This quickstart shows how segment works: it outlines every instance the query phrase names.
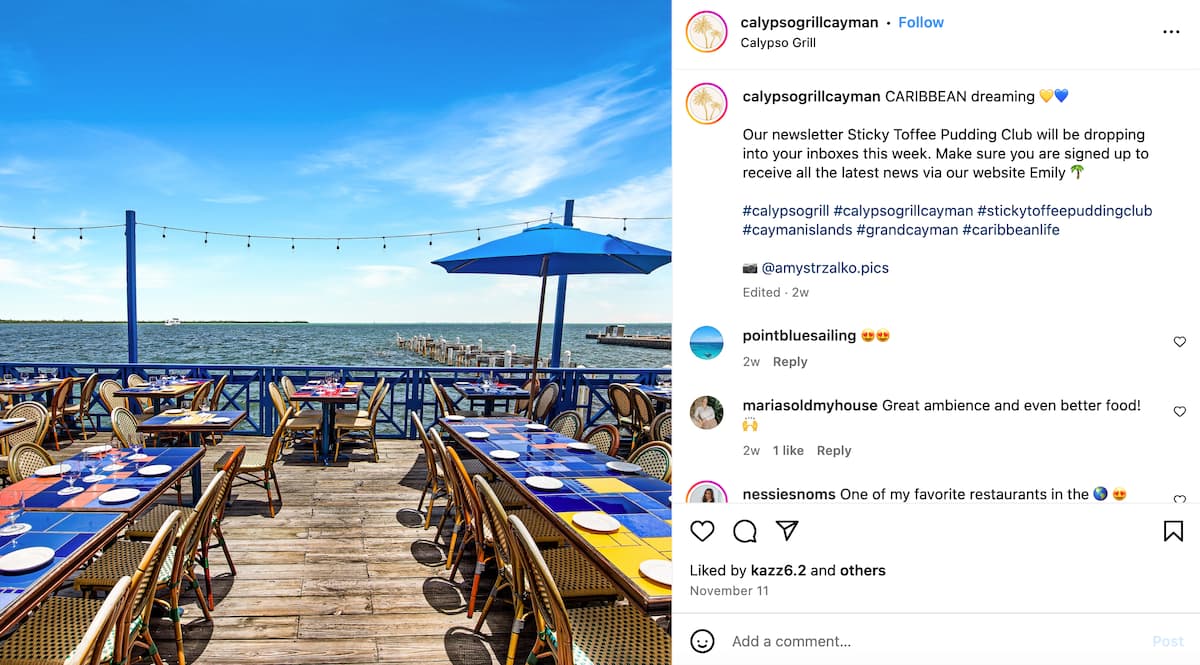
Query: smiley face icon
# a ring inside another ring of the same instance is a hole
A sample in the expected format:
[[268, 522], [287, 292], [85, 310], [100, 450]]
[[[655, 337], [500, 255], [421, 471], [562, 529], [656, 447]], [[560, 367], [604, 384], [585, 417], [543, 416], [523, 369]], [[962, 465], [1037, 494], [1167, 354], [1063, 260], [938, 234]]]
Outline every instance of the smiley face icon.
[[1121, 501], [1125, 500], [1127, 496], [1127, 490], [1123, 487], [1115, 487], [1112, 492], [1112, 498], [1117, 501]]
[[692, 633], [690, 640], [690, 644], [694, 651], [701, 654], [710, 652], [715, 647], [715, 637], [708, 629], [698, 629]]
[[881, 343], [886, 342], [890, 339], [890, 331], [885, 328], [881, 328], [876, 331], [876, 337]]
[[861, 338], [863, 342], [870, 342], [874, 340], [876, 335], [875, 331], [872, 329], [864, 329], [861, 334]]

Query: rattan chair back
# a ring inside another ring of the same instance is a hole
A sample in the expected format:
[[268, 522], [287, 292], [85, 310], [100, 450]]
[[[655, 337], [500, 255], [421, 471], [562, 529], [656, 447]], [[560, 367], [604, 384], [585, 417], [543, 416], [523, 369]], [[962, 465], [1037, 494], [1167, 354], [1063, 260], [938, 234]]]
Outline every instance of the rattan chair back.
[[87, 417], [99, 378], [98, 373], [92, 373], [83, 382], [78, 402], [79, 406], [79, 416], [83, 418]]
[[648, 475], [659, 478], [667, 482], [671, 481], [672, 463], [672, 454], [670, 445], [661, 441], [651, 441], [639, 447], [630, 454], [629, 462], [639, 465]]
[[208, 406], [209, 396], [209, 392], [212, 386], [211, 382], [203, 384], [194, 391], [190, 404], [190, 409], [194, 411], [204, 410]]
[[530, 419], [536, 422], [544, 422], [556, 404], [560, 393], [560, 385], [556, 382], [550, 382], [539, 391], [535, 399]]
[[667, 441], [671, 439], [672, 435], [672, 414], [671, 410], [667, 410], [655, 416], [650, 425], [650, 436], [652, 440], [661, 441]]
[[130, 447], [136, 441], [139, 434], [137, 430], [138, 422], [136, 417], [126, 408], [118, 407], [112, 411], [110, 416], [112, 428], [114, 434], [124, 447]]
[[[226, 478], [225, 470], [220, 470], [214, 475], [192, 512], [184, 521], [175, 544], [175, 549], [170, 576], [170, 585], [177, 586], [183, 584], [185, 573], [190, 573], [198, 563], [197, 556], [202, 539], [210, 533], [211, 521]], [[196, 594], [200, 593], [197, 587]]]
[[[149, 624], [158, 579], [164, 563], [177, 536], [179, 525], [183, 513], [177, 509], [161, 525], [142, 558], [131, 580], [130, 600], [125, 606], [117, 625], [129, 629], [117, 631], [116, 648], [113, 658], [113, 663], [128, 663], [137, 637]], [[154, 648], [152, 644], [146, 648]]]
[[296, 391], [294, 383], [290, 377], [284, 375], [279, 378], [279, 387], [286, 399], [290, 400]]
[[64, 408], [72, 396], [74, 384], [79, 380], [73, 377], [66, 377], [62, 381], [55, 389], [51, 401], [51, 414], [55, 416], [62, 414]]
[[539, 636], [548, 636], [543, 642], [549, 646], [555, 662], [561, 665], [573, 664], [571, 629], [564, 602], [544, 560], [530, 533], [520, 518], [514, 515], [508, 518], [514, 537], [522, 571], [528, 584], [528, 596], [532, 603]]
[[507, 520], [508, 516], [501, 502], [486, 479], [479, 475], [475, 475], [472, 480], [481, 508], [481, 517], [488, 530], [493, 536], [493, 543], [498, 568], [514, 587], [514, 598], [523, 592], [523, 580], [519, 581], [515, 574], [513, 537]]
[[447, 448], [436, 430], [430, 430], [429, 434], [433, 447], [437, 454], [442, 471], [450, 501], [450, 505], [456, 505], [461, 501], [465, 501], [465, 499], [461, 499], [461, 491], [457, 486], [456, 475], [451, 466], [447, 452]]
[[269, 472], [273, 472], [273, 464], [281, 457], [285, 438], [287, 422], [292, 418], [295, 412], [294, 408], [289, 406], [285, 408], [281, 416], [268, 447], [266, 458], [265, 470]]
[[17, 404], [9, 409], [6, 415], [7, 418], [24, 418], [34, 421], [35, 425], [6, 437], [6, 444], [9, 450], [23, 443], [39, 444], [44, 437], [50, 421], [47, 409], [40, 403], [32, 401], [25, 401]]
[[514, 413], [529, 415], [530, 405], [540, 392], [540, 383], [536, 376], [530, 376], [522, 385], [522, 390], [531, 394], [531, 399], [516, 400], [514, 404]]
[[273, 405], [276, 410], [277, 414], [280, 418], [280, 423], [285, 423], [287, 419], [283, 417], [286, 410], [289, 408], [279, 387], [275, 382], [268, 383], [268, 392]]
[[383, 399], [387, 393], [383, 391], [387, 385], [386, 378], [380, 377], [374, 389], [371, 393], [368, 404], [367, 411], [370, 412], [376, 408], [376, 403], [382, 403]]
[[77, 648], [63, 665], [98, 665], [102, 662], [106, 643], [119, 618], [122, 605], [128, 602], [132, 578], [124, 575], [108, 592], [103, 603], [93, 618]]
[[37, 443], [25, 442], [12, 447], [9, 456], [8, 470], [11, 480], [15, 483], [32, 476], [36, 470], [54, 464], [52, 457]]
[[416, 412], [410, 412], [410, 417], [421, 441], [424, 453], [427, 473], [427, 485], [436, 494], [440, 487], [439, 482], [440, 476], [437, 455], [429, 436]]
[[451, 472], [462, 499], [459, 504], [460, 508], [465, 511], [466, 527], [475, 533], [477, 545], [486, 542], [483, 527], [483, 520], [481, 502], [468, 476], [463, 463], [457, 452], [452, 448], [447, 447], [446, 452]]
[[634, 414], [634, 420], [635, 424], [640, 430], [649, 427], [655, 415], [655, 411], [653, 403], [650, 397], [642, 390], [636, 387], [631, 387], [630, 392]]
[[106, 379], [100, 382], [98, 393], [101, 401], [106, 411], [110, 412], [119, 407], [124, 408], [128, 408], [128, 402], [126, 398], [116, 396], [115, 393], [121, 389], [120, 383], [112, 379]]
[[595, 426], [586, 432], [580, 440], [585, 443], [593, 445], [596, 449], [605, 453], [613, 457], [617, 456], [621, 442], [620, 437], [620, 432], [616, 426], [609, 424], [601, 424]]
[[229, 375], [223, 375], [217, 380], [210, 398], [210, 404], [209, 409], [213, 411], [219, 411], [223, 394], [223, 391], [229, 379]]
[[583, 426], [583, 420], [576, 411], [563, 411], [555, 416], [549, 423], [550, 429], [573, 439], [577, 438], [582, 430]]
[[434, 377], [430, 376], [429, 380], [436, 402], [440, 418], [455, 414], [455, 410], [452, 403], [442, 387], [436, 381]]
[[608, 394], [610, 405], [614, 414], [618, 419], [625, 418], [633, 420], [633, 407], [632, 398], [628, 387], [619, 383], [611, 383], [608, 388]]
[[246, 451], [245, 446], [237, 446], [231, 453], [222, 469], [225, 474], [217, 504], [214, 510], [214, 516], [213, 523], [217, 523], [223, 520], [234, 482], [240, 470]]

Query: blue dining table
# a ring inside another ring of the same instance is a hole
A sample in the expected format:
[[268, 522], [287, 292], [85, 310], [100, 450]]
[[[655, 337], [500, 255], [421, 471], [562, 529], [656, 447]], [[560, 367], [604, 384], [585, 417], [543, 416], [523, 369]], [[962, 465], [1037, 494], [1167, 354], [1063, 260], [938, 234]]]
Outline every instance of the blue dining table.
[[[53, 558], [44, 565], [30, 571], [7, 573], [0, 571], [0, 632], [6, 632], [23, 619], [30, 610], [50, 595], [79, 568], [124, 528], [127, 516], [120, 512], [26, 511], [16, 520], [16, 524], [27, 524], [32, 528], [24, 533], [12, 536], [0, 536], [0, 557], [21, 549], [33, 547], [45, 547], [53, 550]], [[4, 494], [13, 491], [7, 488], [0, 492], [0, 504], [5, 499]], [[0, 519], [6, 519], [10, 511], [1, 511]]]

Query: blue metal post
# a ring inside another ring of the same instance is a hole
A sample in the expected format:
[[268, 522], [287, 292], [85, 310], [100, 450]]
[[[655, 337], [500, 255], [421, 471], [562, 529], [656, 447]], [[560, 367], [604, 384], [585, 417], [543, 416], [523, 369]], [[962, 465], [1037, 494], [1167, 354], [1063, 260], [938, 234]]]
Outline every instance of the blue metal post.
[[[558, 278], [554, 325], [552, 337], [552, 347], [549, 367], [557, 367], [561, 365], [562, 340], [564, 328], [565, 302], [567, 283], [567, 275], [560, 275]], [[564, 225], [569, 227], [573, 226], [573, 217], [574, 199], [565, 201], [564, 218]]]
[[135, 365], [138, 361], [137, 295], [136, 278], [136, 212], [128, 209], [125, 213], [127, 303], [127, 328], [128, 362]]

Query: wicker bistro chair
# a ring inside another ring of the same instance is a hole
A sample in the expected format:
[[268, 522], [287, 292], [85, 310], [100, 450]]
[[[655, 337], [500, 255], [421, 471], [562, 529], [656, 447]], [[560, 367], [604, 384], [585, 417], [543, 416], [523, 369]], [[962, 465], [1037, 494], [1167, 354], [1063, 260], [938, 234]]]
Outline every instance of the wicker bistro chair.
[[206, 409], [210, 402], [210, 392], [212, 388], [212, 382], [201, 384], [192, 394], [191, 400], [188, 408], [193, 411], [201, 411]]
[[628, 462], [640, 465], [648, 475], [670, 482], [672, 473], [672, 454], [670, 445], [661, 441], [651, 441], [639, 447], [630, 454]]
[[[467, 545], [472, 543], [476, 559], [471, 590], [466, 606], [468, 619], [473, 616], [481, 577], [492, 557], [493, 548], [491, 536], [485, 528], [480, 499], [470, 481], [463, 482], [468, 477], [456, 450], [446, 449], [447, 468], [453, 469], [449, 472], [453, 478], [460, 497], [459, 507], [466, 517], [463, 523], [466, 527], [457, 550], [452, 545], [448, 553], [447, 564], [453, 559], [453, 566], [449, 575], [452, 581], [465, 556]], [[464, 572], [464, 581], [468, 575]]]
[[619, 383], [611, 383], [608, 388], [608, 396], [611, 409], [617, 421], [617, 425], [620, 430], [628, 431], [632, 437], [636, 436], [637, 429], [632, 398], [629, 387]]
[[635, 434], [631, 449], [647, 439], [650, 434], [651, 424], [655, 416], [655, 408], [652, 400], [644, 391], [637, 387], [631, 387], [630, 391], [634, 412]]
[[52, 458], [38, 443], [26, 442], [15, 446], [10, 450], [8, 471], [11, 481], [15, 483], [33, 475], [35, 470], [55, 464]]
[[579, 414], [575, 411], [563, 411], [555, 416], [548, 425], [550, 429], [571, 438], [577, 438], [583, 429], [583, 421]]
[[379, 462], [377, 443], [375, 433], [379, 411], [390, 388], [385, 385], [371, 397], [369, 415], [364, 418], [354, 413], [337, 414], [334, 419], [335, 442], [334, 451], [334, 460], [338, 458], [343, 434], [358, 431], [367, 433], [372, 448], [374, 461]]
[[[66, 662], [86, 632], [87, 618], [95, 616], [104, 603], [93, 599], [63, 596], [51, 596], [0, 646], [0, 665], [24, 665], [30, 663]], [[118, 613], [111, 656], [98, 661], [117, 665], [130, 662], [133, 649], [139, 647], [146, 649], [158, 665], [164, 664], [152, 640], [149, 626], [155, 587], [176, 535], [180, 516], [176, 513], [165, 522], [133, 567], [128, 591]], [[111, 587], [114, 592], [120, 583], [118, 579]]]
[[558, 382], [550, 382], [543, 387], [537, 394], [533, 401], [529, 418], [534, 422], [544, 423], [556, 405], [561, 390]]
[[[199, 545], [211, 519], [225, 477], [224, 472], [216, 472], [191, 514], [186, 517], [180, 516], [181, 525], [170, 543], [167, 559], [157, 577], [152, 595], [166, 592], [166, 599], [155, 598], [154, 603], [165, 609], [174, 626], [178, 664], [186, 665], [183, 643], [181, 596], [185, 582], [191, 588], [206, 619], [212, 621], [207, 599], [201, 592], [195, 568], [199, 563]], [[73, 584], [75, 589], [86, 594], [111, 589], [119, 576], [134, 572], [150, 546], [142, 542], [119, 540], [114, 543], [97, 559], [84, 568]]]
[[[435, 535], [435, 539], [439, 536], [449, 514], [454, 513], [454, 525], [448, 550], [446, 570], [452, 567], [458, 533], [468, 528], [465, 523], [471, 519], [470, 507], [467, 503], [466, 493], [470, 480], [458, 473], [458, 467], [463, 465], [456, 465], [449, 458], [449, 449], [445, 446], [437, 432], [433, 430], [431, 437], [435, 449], [439, 455], [447, 482], [450, 494], [449, 508], [444, 512]], [[513, 511], [526, 520], [540, 545], [548, 547], [557, 547], [565, 544], [565, 538], [551, 522], [529, 508]]]
[[285, 433], [285, 440], [294, 447], [296, 442], [300, 439], [299, 434], [305, 434], [312, 442], [313, 461], [319, 460], [320, 441], [322, 426], [322, 417], [320, 413], [310, 410], [302, 414], [298, 414], [295, 408], [288, 405], [276, 383], [272, 382], [268, 386], [269, 394]]
[[[99, 378], [97, 373], [93, 373], [83, 382], [78, 402], [65, 405], [63, 409], [63, 415], [68, 418], [73, 418], [80, 424], [81, 438], [87, 439], [87, 421], [95, 417], [90, 413], [92, 398]], [[98, 429], [97, 423], [93, 420], [93, 430]]]
[[587, 664], [592, 665], [669, 665], [671, 661], [671, 637], [640, 609], [630, 605], [611, 604], [567, 609], [556, 578], [543, 553], [538, 550], [526, 526], [519, 517], [509, 516], [518, 557], [527, 583], [537, 631], [536, 641], [527, 662], [532, 663], [545, 656], [551, 656], [557, 665]]
[[358, 409], [352, 412], [347, 410], [345, 413], [352, 413], [358, 417], [363, 418], [370, 417], [370, 412], [376, 401], [382, 403], [387, 394], [383, 392], [386, 385], [386, 378], [380, 377], [374, 389], [371, 393], [368, 401], [368, 405], [366, 409]]
[[[215, 604], [213, 591], [209, 552], [213, 544], [212, 539], [215, 534], [217, 545], [222, 549], [230, 570], [231, 575], [236, 576], [236, 569], [222, 531], [221, 526], [228, 503], [234, 480], [240, 470], [246, 451], [245, 446], [238, 446], [221, 457], [214, 466], [214, 471], [224, 471], [223, 481], [219, 489], [219, 494], [212, 518], [205, 531], [201, 535], [201, 553], [200, 564], [204, 570], [206, 591], [210, 608]], [[165, 504], [156, 504], [140, 516], [126, 529], [125, 537], [131, 540], [150, 540], [168, 517], [175, 511], [180, 511], [183, 519], [187, 519], [195, 509], [186, 507], [178, 508]]]
[[209, 410], [214, 411], [219, 411], [220, 409], [224, 389], [229, 379], [229, 375], [222, 375], [215, 383], [210, 397]]
[[671, 410], [666, 410], [656, 416], [650, 424], [649, 433], [651, 440], [658, 441], [670, 441], [672, 436], [672, 414]]
[[[0, 474], [11, 477], [9, 462], [12, 450], [23, 444], [30, 444], [40, 450], [40, 442], [44, 437], [49, 424], [49, 415], [47, 410], [42, 404], [32, 401], [19, 402], [8, 410], [6, 417], [13, 418], [26, 418], [35, 421], [34, 426], [0, 439], [0, 451], [3, 455], [0, 465]], [[40, 467], [35, 467], [25, 470], [27, 472]]]
[[535, 376], [531, 376], [522, 384], [521, 388], [530, 394], [531, 399], [525, 399], [515, 400], [513, 407], [513, 411], [499, 414], [508, 417], [528, 417], [532, 419], [532, 407], [541, 391], [540, 381]]
[[[440, 498], [450, 500], [450, 489], [441, 466], [441, 457], [430, 438], [433, 429], [426, 430], [422, 424], [416, 411], [410, 412], [410, 416], [422, 442], [427, 470], [426, 483], [417, 508], [420, 512], [426, 495], [430, 495], [430, 503], [427, 510], [424, 528], [428, 529], [430, 525], [435, 501]], [[464, 465], [471, 474], [480, 473], [487, 476], [486, 467], [477, 460], [464, 460]], [[517, 494], [509, 486], [509, 494]], [[518, 505], [524, 505], [523, 501], [518, 500]], [[450, 510], [448, 505], [446, 511]]]
[[279, 501], [280, 509], [283, 505], [281, 492], [273, 466], [281, 454], [288, 419], [292, 416], [293, 410], [288, 406], [265, 451], [254, 450], [246, 453], [233, 486], [254, 485], [265, 488], [270, 515], [273, 519], [276, 513], [272, 497], [272, 484], [275, 488], [275, 494]]
[[607, 424], [601, 424], [595, 426], [586, 432], [580, 439], [580, 441], [590, 444], [600, 451], [604, 452], [610, 456], [616, 457], [619, 451], [621, 440], [619, 431], [615, 425]]
[[[481, 501], [482, 515], [488, 530], [492, 534], [498, 578], [488, 596], [474, 630], [478, 634], [490, 610], [500, 591], [510, 590], [513, 604], [514, 619], [505, 665], [513, 665], [518, 637], [529, 613], [524, 602], [524, 579], [513, 541], [514, 537], [504, 508], [486, 480], [480, 476], [474, 476], [473, 481]], [[566, 547], [547, 550], [542, 555], [564, 598], [574, 600], [616, 600], [620, 595], [607, 577], [576, 549]]]
[[[131, 577], [125, 576], [120, 579], [103, 601], [95, 600], [51, 598], [27, 620], [37, 623], [36, 629], [55, 631], [49, 634], [31, 635], [29, 630], [18, 638], [21, 643], [32, 637], [36, 651], [25, 652], [11, 659], [4, 653], [7, 643], [0, 645], [0, 663], [54, 662], [66, 665], [96, 665], [113, 662], [116, 635], [114, 631], [124, 605], [130, 601]], [[81, 631], [82, 635], [64, 658], [64, 653]], [[94, 607], [95, 612], [88, 621], [89, 610]], [[14, 644], [14, 649], [33, 645]], [[46, 613], [53, 614], [52, 620]]]
[[74, 440], [67, 423], [66, 406], [72, 395], [74, 383], [78, 380], [72, 377], [66, 377], [56, 388], [50, 401], [50, 430], [56, 450], [61, 449], [58, 431], [60, 426], [66, 434], [69, 441], [73, 442]]

